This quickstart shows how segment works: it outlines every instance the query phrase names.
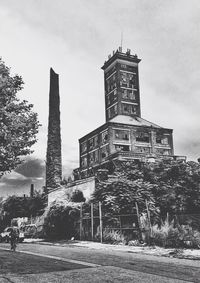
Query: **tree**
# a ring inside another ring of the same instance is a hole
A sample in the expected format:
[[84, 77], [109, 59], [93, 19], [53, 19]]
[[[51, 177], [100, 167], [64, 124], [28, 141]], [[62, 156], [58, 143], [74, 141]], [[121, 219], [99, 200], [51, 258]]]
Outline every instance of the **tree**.
[[16, 94], [23, 88], [23, 82], [21, 77], [17, 75], [13, 76], [10, 74], [10, 70], [4, 63], [0, 58], [0, 176], [2, 176], [6, 171], [10, 171], [18, 166], [22, 161], [22, 157], [26, 156], [32, 152], [30, 148], [36, 141], [36, 134], [38, 133], [39, 123], [37, 118], [37, 114], [32, 111], [33, 105], [24, 100], [20, 101]]
[[133, 181], [125, 178], [121, 176], [115, 181], [109, 182], [99, 182], [97, 188], [93, 194], [92, 201], [101, 201], [105, 212], [119, 214], [124, 214], [134, 212], [135, 208], [136, 201], [139, 206], [141, 212], [146, 210], [146, 205], [145, 201], [148, 200], [150, 210], [154, 213], [156, 213], [155, 202], [152, 192], [154, 185], [151, 184], [138, 179]]
[[167, 212], [173, 214], [178, 214], [182, 213], [187, 214], [196, 213], [200, 213], [200, 164], [191, 161], [185, 162], [172, 161], [170, 162], [161, 162], [153, 168], [151, 174], [154, 175], [154, 179], [151, 181], [157, 184], [156, 190], [154, 191], [155, 197], [160, 208], [161, 214], [166, 215]]
[[34, 190], [34, 196], [32, 197], [28, 197], [27, 199], [28, 205], [28, 209], [27, 214], [28, 212], [28, 217], [32, 217], [39, 216], [43, 214], [46, 206], [47, 204], [47, 197], [45, 193], [44, 192], [42, 193], [39, 191]]
[[135, 201], [139, 204], [140, 212], [145, 208], [144, 203], [145, 199], [149, 202], [151, 211], [156, 216], [158, 212], [162, 219], [166, 217], [167, 213], [171, 215], [178, 214], [200, 214], [200, 164], [192, 161], [188, 162], [169, 160], [158, 160], [154, 163], [128, 162], [115, 161], [115, 169], [112, 175], [114, 178], [110, 179], [106, 182], [100, 182], [93, 196], [93, 201], [101, 201], [108, 211], [121, 211], [123, 210], [130, 211]]
[[8, 197], [4, 202], [3, 200], [3, 208], [2, 210], [3, 214], [4, 222], [6, 225], [6, 226], [10, 225], [11, 221], [13, 218], [22, 217], [27, 217], [28, 205], [26, 198], [22, 197], [18, 197], [13, 195], [13, 196]]
[[11, 219], [19, 217], [29, 217], [33, 216], [33, 217], [37, 216], [42, 215], [46, 206], [46, 199], [44, 195], [38, 192], [36, 192], [34, 196], [35, 197], [25, 197], [27, 196], [21, 197], [17, 196], [13, 195], [14, 196], [9, 196], [7, 199], [2, 202], [2, 206], [1, 213], [5, 216], [7, 223], [8, 226], [11, 220]]

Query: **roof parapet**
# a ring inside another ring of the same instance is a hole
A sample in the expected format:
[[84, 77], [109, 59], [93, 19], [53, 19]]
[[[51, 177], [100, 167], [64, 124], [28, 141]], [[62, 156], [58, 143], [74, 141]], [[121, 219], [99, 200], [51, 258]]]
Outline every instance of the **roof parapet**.
[[104, 64], [101, 69], [105, 70], [113, 61], [119, 58], [120, 59], [127, 60], [127, 61], [139, 63], [142, 60], [138, 58], [137, 54], [132, 55], [131, 53], [131, 49], [127, 49], [127, 50], [124, 54], [121, 46], [115, 51], [114, 49], [111, 55], [110, 53], [108, 56], [108, 60], [104, 62]]

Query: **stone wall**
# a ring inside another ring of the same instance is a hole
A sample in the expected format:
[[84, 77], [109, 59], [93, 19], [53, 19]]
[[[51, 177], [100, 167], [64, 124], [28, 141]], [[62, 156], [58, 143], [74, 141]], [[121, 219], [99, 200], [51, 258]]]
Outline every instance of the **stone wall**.
[[72, 192], [76, 190], [78, 190], [82, 191], [84, 196], [87, 199], [85, 200], [89, 200], [91, 196], [95, 189], [95, 177], [89, 177], [91, 178], [82, 179], [84, 180], [75, 181], [69, 184], [68, 186], [64, 187], [64, 186], [60, 188], [53, 191], [49, 192], [48, 197], [48, 205], [51, 205], [54, 201], [59, 202], [64, 202], [66, 198], [66, 193], [68, 192]]

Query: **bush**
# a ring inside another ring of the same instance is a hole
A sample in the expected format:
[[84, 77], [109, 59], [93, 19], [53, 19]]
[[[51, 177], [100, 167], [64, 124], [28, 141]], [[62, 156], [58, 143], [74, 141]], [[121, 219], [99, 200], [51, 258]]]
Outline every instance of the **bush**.
[[85, 198], [82, 191], [78, 190], [76, 190], [72, 193], [71, 200], [73, 202], [85, 202], [86, 199]]
[[[117, 244], [121, 243], [123, 244], [127, 244], [127, 242], [126, 238], [121, 232], [117, 230], [105, 229], [103, 232], [103, 242], [113, 244]], [[98, 241], [100, 238], [100, 233], [99, 230], [95, 236], [95, 237]]]
[[44, 231], [46, 235], [47, 238], [52, 239], [69, 239], [72, 237], [76, 237], [75, 223], [79, 216], [79, 210], [75, 207], [60, 205], [53, 205], [49, 210], [44, 220]]
[[196, 248], [200, 248], [200, 232], [193, 230], [193, 228], [187, 225], [183, 225], [175, 227], [173, 221], [170, 223], [167, 221], [165, 221], [160, 228], [157, 224], [152, 227], [152, 237], [151, 239], [153, 244], [163, 247], [168, 248], [181, 248], [185, 247]]
[[181, 232], [180, 239], [183, 243], [184, 247], [196, 248], [200, 248], [200, 232], [194, 229], [188, 225], [182, 225], [181, 228]]
[[172, 222], [170, 223], [166, 221], [159, 227], [158, 225], [154, 225], [152, 228], [152, 239], [151, 239], [154, 244], [160, 246], [167, 248], [170, 247], [180, 247], [181, 243], [180, 242], [180, 233], [179, 229], [174, 227], [174, 223]]

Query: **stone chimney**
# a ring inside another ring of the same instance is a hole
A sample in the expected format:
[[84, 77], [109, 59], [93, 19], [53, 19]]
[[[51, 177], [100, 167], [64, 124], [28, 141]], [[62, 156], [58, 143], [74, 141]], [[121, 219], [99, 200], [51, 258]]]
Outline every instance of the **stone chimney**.
[[55, 189], [60, 187], [60, 183], [62, 179], [62, 171], [61, 148], [61, 144], [60, 121], [60, 108], [59, 85], [59, 77], [51, 67], [50, 72], [50, 81], [49, 104], [49, 110], [48, 133], [47, 147], [46, 162], [46, 186], [47, 192]]
[[34, 184], [31, 184], [30, 191], [30, 197], [33, 198], [34, 196]]

